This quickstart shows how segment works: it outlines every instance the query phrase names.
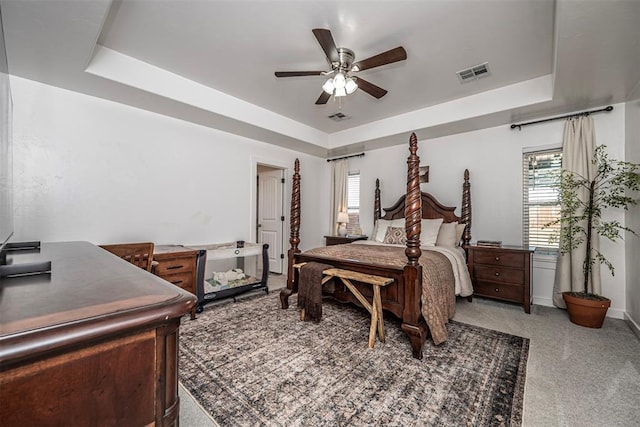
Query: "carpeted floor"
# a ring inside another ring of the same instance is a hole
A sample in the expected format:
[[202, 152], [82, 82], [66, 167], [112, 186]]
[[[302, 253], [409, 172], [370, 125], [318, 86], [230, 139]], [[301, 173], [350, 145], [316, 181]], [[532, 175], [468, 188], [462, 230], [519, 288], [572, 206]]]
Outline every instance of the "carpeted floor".
[[243, 301], [211, 308], [199, 315], [198, 320], [184, 323], [180, 330], [180, 381], [201, 406], [221, 425], [520, 425], [522, 418], [522, 405], [529, 340], [511, 335], [455, 322], [449, 324], [449, 341], [435, 348], [429, 341], [424, 348], [424, 358], [420, 361], [412, 358], [408, 340], [395, 321], [385, 319], [386, 343], [377, 342], [374, 349], [367, 349], [369, 319], [366, 311], [325, 301], [321, 323], [301, 322], [294, 304], [287, 310], [280, 310], [277, 292]]

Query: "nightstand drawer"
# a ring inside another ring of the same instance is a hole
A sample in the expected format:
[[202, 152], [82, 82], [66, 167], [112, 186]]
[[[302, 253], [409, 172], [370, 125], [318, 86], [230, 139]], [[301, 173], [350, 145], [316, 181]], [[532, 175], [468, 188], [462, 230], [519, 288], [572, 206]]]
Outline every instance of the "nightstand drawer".
[[474, 285], [474, 294], [487, 297], [522, 303], [524, 296], [524, 287], [522, 286], [478, 281]]
[[526, 253], [519, 253], [493, 250], [489, 251], [484, 251], [481, 249], [476, 249], [475, 254], [475, 264], [486, 264], [499, 266], [500, 265], [505, 265], [514, 268], [523, 268], [525, 264], [525, 256], [529, 255]]
[[159, 276], [176, 286], [193, 293], [195, 293], [195, 288], [193, 282], [193, 274], [190, 272], [183, 273], [164, 275]]
[[188, 258], [176, 258], [169, 260], [163, 261], [159, 261], [155, 268], [155, 274], [160, 276], [164, 276], [168, 274], [185, 273], [189, 273], [193, 272], [195, 266], [194, 262], [195, 258], [190, 257]]
[[524, 270], [513, 269], [475, 264], [474, 267], [474, 277], [480, 281], [491, 281], [519, 285], [523, 285], [525, 281], [525, 274]]

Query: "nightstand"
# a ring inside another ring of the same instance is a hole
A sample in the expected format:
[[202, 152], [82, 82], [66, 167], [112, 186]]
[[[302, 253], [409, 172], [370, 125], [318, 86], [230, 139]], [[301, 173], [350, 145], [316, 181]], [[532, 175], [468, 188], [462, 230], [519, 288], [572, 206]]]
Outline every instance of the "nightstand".
[[361, 240], [367, 240], [369, 236], [363, 235], [359, 236], [325, 236], [325, 245], [328, 246], [342, 244], [350, 243], [354, 241]]
[[[154, 247], [154, 261], [157, 263], [154, 270], [154, 274], [182, 289], [191, 293], [197, 296], [196, 281], [196, 271], [198, 251], [193, 249], [177, 245], [158, 245]], [[196, 306], [191, 311], [191, 321], [196, 318]]]
[[522, 304], [526, 313], [530, 313], [530, 303], [531, 291], [530, 287], [531, 269], [531, 255], [533, 251], [527, 248], [512, 246], [490, 247], [470, 245], [466, 247], [468, 254], [468, 266], [474, 289], [474, 295]]

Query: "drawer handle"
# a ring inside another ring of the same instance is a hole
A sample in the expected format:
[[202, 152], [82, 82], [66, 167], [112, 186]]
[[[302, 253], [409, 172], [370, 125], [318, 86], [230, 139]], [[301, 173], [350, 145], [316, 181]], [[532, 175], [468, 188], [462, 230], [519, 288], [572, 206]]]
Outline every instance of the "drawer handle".
[[495, 275], [496, 276], [500, 276], [500, 272], [496, 272]]
[[237, 249], [233, 252], [237, 255], [240, 253], [240, 250]]
[[178, 285], [184, 282], [181, 280], [177, 280], [179, 281], [172, 281], [171, 283], [175, 285]]
[[495, 261], [499, 261], [500, 259], [499, 255], [498, 257], [497, 255], [495, 258]]
[[499, 293], [499, 288], [495, 288], [495, 292], [498, 293]]
[[183, 268], [183, 265], [176, 265], [174, 266], [169, 266], [168, 265], [167, 270], [178, 269]]

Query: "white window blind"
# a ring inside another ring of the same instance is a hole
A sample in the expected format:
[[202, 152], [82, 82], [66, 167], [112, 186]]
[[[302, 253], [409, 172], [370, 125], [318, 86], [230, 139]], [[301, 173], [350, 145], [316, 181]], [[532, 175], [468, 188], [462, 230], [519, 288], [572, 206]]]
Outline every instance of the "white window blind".
[[551, 236], [559, 230], [559, 224], [544, 228], [545, 225], [560, 217], [559, 190], [560, 176], [562, 160], [562, 149], [556, 149], [525, 153], [523, 155], [523, 245], [544, 249], [558, 249], [558, 242], [550, 242]]
[[359, 171], [352, 171], [348, 173], [347, 196], [347, 203], [349, 219], [349, 223], [347, 225], [347, 232], [350, 234], [354, 234], [358, 231], [359, 225], [360, 188], [360, 175]]

